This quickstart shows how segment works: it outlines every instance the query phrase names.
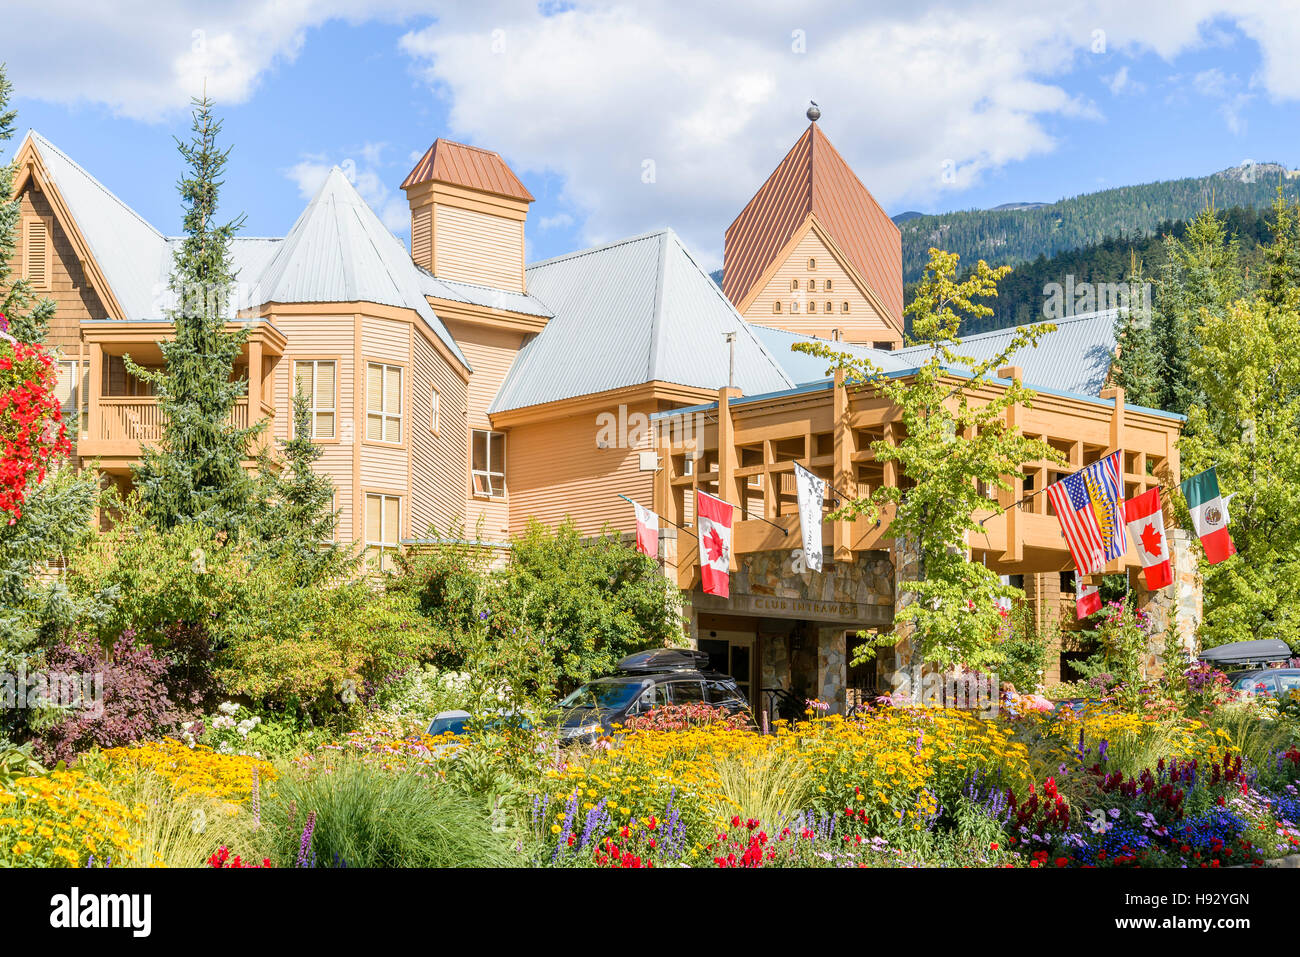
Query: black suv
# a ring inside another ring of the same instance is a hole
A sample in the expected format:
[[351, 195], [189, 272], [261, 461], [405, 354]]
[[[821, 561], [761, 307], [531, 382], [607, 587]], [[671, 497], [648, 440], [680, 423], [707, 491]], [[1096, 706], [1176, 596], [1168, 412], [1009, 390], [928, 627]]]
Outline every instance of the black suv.
[[615, 674], [588, 682], [560, 702], [562, 738], [567, 741], [590, 743], [614, 730], [614, 726], [662, 705], [702, 703], [724, 709], [730, 714], [744, 714], [752, 722], [749, 704], [731, 676], [709, 669], [709, 655], [695, 650], [671, 649], [652, 649], [627, 656], [618, 663]]

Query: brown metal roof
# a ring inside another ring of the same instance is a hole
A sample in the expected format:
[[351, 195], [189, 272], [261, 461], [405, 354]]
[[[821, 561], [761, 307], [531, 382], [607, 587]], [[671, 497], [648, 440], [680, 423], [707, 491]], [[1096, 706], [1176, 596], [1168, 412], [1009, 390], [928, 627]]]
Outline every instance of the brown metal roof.
[[402, 190], [426, 182], [439, 182], [492, 193], [531, 203], [534, 198], [497, 152], [438, 138], [433, 143], [401, 184]]
[[723, 286], [727, 296], [738, 305], [810, 214], [816, 218], [901, 328], [903, 304], [901, 252], [901, 232], [814, 122], [808, 128], [726, 231]]

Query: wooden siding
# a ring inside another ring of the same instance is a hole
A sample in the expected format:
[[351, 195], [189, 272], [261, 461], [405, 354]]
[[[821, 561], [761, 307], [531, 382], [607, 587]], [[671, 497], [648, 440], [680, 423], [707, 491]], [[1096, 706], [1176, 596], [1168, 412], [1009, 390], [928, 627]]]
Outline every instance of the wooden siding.
[[[51, 321], [46, 342], [61, 349], [68, 358], [76, 357], [80, 348], [79, 324], [82, 320], [109, 318], [82, 267], [67, 233], [57, 220], [45, 195], [35, 188], [29, 187], [23, 191], [20, 201], [19, 229], [30, 219], [38, 219], [45, 223], [48, 232], [47, 253], [48, 282], [46, 289], [36, 292], [38, 298], [53, 298], [56, 303], [56, 312]], [[20, 234], [13, 266], [15, 275], [24, 276], [25, 237]]]
[[433, 267], [432, 254], [432, 211], [430, 207], [424, 207], [412, 211], [412, 259], [416, 264], [432, 271]]
[[[425, 536], [431, 526], [444, 534], [463, 521], [465, 512], [465, 464], [468, 457], [466, 420], [463, 413], [467, 399], [467, 385], [447, 363], [417, 327], [413, 339], [410, 446], [411, 450], [410, 535], [417, 538]], [[437, 387], [441, 410], [438, 433], [432, 433], [431, 389]]]
[[287, 338], [288, 344], [273, 379], [273, 400], [276, 410], [274, 433], [277, 439], [288, 440], [292, 419], [293, 371], [295, 360], [301, 358], [334, 359], [338, 362], [336, 384], [336, 440], [320, 442], [323, 452], [316, 465], [317, 471], [329, 476], [335, 487], [335, 503], [340, 512], [337, 534], [340, 541], [350, 541], [361, 526], [354, 522], [354, 490], [353, 445], [359, 438], [364, 426], [364, 411], [356, 407], [354, 397], [359, 394], [355, 386], [354, 337], [354, 315], [313, 316], [276, 315], [273, 323]]
[[[796, 245], [794, 250], [754, 299], [745, 314], [745, 318], [759, 324], [824, 338], [833, 338], [833, 330], [839, 330], [839, 338], [845, 341], [870, 345], [875, 342], [901, 343], [896, 332], [871, 305], [814, 230], [810, 229]], [[834, 312], [828, 316], [824, 311], [826, 301], [833, 303]], [[778, 300], [783, 304], [781, 313], [774, 313], [772, 304]], [[799, 301], [799, 313], [790, 313], [791, 301]], [[808, 292], [809, 279], [816, 281], [817, 291]], [[846, 300], [850, 305], [849, 314], [841, 313], [842, 305]], [[817, 312], [808, 312], [808, 302], [815, 302]], [[816, 270], [808, 270], [809, 259], [816, 260]], [[832, 291], [825, 292], [825, 281], [832, 280]], [[792, 290], [791, 285], [796, 278], [799, 282], [799, 291]]]
[[409, 323], [371, 317], [363, 317], [363, 334], [362, 346], [365, 357], [369, 360], [408, 366], [410, 361], [410, 348], [408, 330]]
[[[481, 326], [470, 322], [448, 321], [447, 326], [473, 369], [467, 390], [466, 423], [467, 430], [492, 428], [487, 411], [522, 344], [524, 337], [523, 333]], [[510, 490], [510, 471], [513, 461], [512, 438], [506, 438], [507, 500], [476, 498], [470, 495], [468, 449], [462, 463], [461, 480], [466, 500], [465, 522], [467, 532], [472, 535], [477, 531], [485, 540], [500, 541], [510, 532], [510, 517], [508, 501]]]
[[[532, 517], [552, 528], [571, 516], [585, 534], [597, 534], [605, 525], [620, 531], [635, 531], [633, 507], [617, 495], [624, 494], [650, 507], [653, 500], [653, 472], [640, 472], [637, 448], [596, 448], [597, 414], [585, 413], [545, 422], [514, 427], [508, 433], [508, 480], [510, 495], [510, 533], [519, 534]], [[655, 411], [654, 405], [629, 406], [629, 413]]]
[[441, 278], [475, 283], [516, 291], [523, 291], [524, 225], [521, 221], [436, 203], [434, 209], [433, 272]]

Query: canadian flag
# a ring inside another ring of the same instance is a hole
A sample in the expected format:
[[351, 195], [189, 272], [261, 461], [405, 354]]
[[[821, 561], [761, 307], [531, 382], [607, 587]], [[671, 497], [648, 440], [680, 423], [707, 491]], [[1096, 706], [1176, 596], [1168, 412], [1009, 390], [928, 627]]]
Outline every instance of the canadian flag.
[[701, 491], [697, 491], [697, 522], [702, 583], [704, 592], [722, 597], [729, 597], [729, 569], [731, 553], [733, 522], [733, 505]]
[[652, 511], [633, 501], [636, 514], [636, 549], [654, 560], [658, 558], [659, 524], [659, 516]]
[[1153, 488], [1125, 502], [1125, 516], [1129, 536], [1141, 560], [1148, 589], [1155, 590], [1172, 584], [1172, 569], [1158, 488]]
[[1101, 610], [1102, 604], [1099, 586], [1080, 582], [1076, 599], [1076, 612], [1078, 620], [1082, 620]]

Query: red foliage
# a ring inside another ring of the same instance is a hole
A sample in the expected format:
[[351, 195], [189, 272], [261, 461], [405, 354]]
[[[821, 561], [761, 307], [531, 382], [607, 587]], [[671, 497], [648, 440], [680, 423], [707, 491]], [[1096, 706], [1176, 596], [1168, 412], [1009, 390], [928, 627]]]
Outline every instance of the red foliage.
[[59, 457], [70, 455], [71, 448], [59, 403], [54, 393], [57, 378], [52, 359], [41, 346], [0, 339], [0, 513], [7, 513], [7, 524], [14, 524], [20, 516], [29, 487], [42, 481], [52, 463]]

